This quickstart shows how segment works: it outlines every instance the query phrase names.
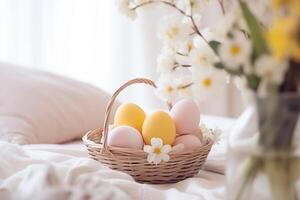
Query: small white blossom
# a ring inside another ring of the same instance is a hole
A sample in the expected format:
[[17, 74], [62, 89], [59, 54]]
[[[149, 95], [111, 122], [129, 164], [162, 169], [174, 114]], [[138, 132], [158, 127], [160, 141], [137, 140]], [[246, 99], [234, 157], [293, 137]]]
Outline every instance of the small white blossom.
[[194, 44], [195, 48], [193, 48], [190, 54], [191, 64], [192, 64], [194, 68], [200, 68], [198, 69], [204, 68], [208, 66], [210, 66], [216, 62], [217, 62], [218, 59], [216, 55], [212, 49], [206, 44], [200, 36], [198, 36], [194, 38]]
[[214, 40], [219, 41], [218, 35], [217, 34], [213, 32], [211, 28], [205, 28], [201, 30], [200, 31], [204, 38], [208, 41], [210, 41]]
[[257, 18], [257, 19], [267, 27], [272, 22], [274, 15], [272, 12], [272, 1], [268, 0], [247, 0], [247, 5], [248, 3], [249, 8], [252, 12]]
[[144, 145], [144, 152], [148, 153], [147, 160], [150, 163], [158, 164], [162, 161], [167, 162], [169, 161], [170, 157], [168, 154], [172, 149], [173, 148], [169, 145], [163, 145], [163, 141], [159, 138], [152, 138], [151, 141], [151, 145]]
[[209, 0], [190, 0], [192, 7], [193, 13], [196, 13], [201, 14], [209, 5]]
[[193, 48], [193, 41], [191, 40], [187, 40], [185, 41], [184, 41], [178, 44], [178, 48], [177, 52], [185, 56], [188, 56], [191, 51]]
[[280, 62], [274, 59], [272, 56], [268, 55], [263, 55], [258, 58], [255, 63], [255, 70], [257, 74], [257, 75], [261, 77], [263, 81], [265, 81], [269, 83], [279, 84], [282, 82], [286, 72], [288, 64], [285, 62]]
[[199, 127], [202, 133], [202, 135], [207, 135], [209, 133], [209, 129], [207, 127], [204, 123], [201, 123]]
[[176, 7], [180, 9], [186, 13], [186, 14], [190, 14], [191, 12], [190, 0], [176, 0], [175, 3]]
[[132, 19], [134, 19], [136, 16], [136, 10], [133, 10], [132, 8], [132, 4], [131, 0], [117, 0], [117, 3], [120, 11], [126, 15], [128, 17]]
[[234, 83], [237, 89], [244, 92], [245, 90], [245, 93], [248, 88], [247, 84], [247, 80], [246, 78], [241, 76], [242, 77], [238, 76], [240, 77], [235, 77], [234, 79]]
[[226, 80], [224, 75], [222, 71], [212, 68], [214, 67], [210, 67], [205, 70], [199, 70], [198, 72], [194, 72], [193, 75], [193, 86], [194, 95], [197, 100], [202, 101], [216, 96], [221, 88], [224, 86]]
[[137, 6], [138, 5], [145, 3], [150, 1], [149, 0], [134, 0], [134, 2]]
[[203, 135], [204, 136], [208, 137], [214, 141], [214, 143], [218, 143], [220, 139], [221, 133], [222, 135], [222, 130], [217, 127], [213, 129], [211, 129], [207, 128], [205, 124], [201, 123], [200, 125], [200, 129]]
[[247, 74], [254, 74], [255, 72], [254, 66], [250, 63], [250, 60], [247, 61], [246, 60], [244, 64], [243, 62], [242, 68], [244, 73]]
[[157, 89], [155, 90], [155, 94], [160, 98], [165, 101], [174, 102], [178, 97], [178, 92], [176, 84], [173, 76], [166, 74], [162, 74], [156, 82]]
[[243, 63], [248, 62], [249, 58], [250, 59], [252, 48], [251, 42], [241, 33], [240, 34], [236, 33], [237, 34], [234, 34], [233, 38], [229, 38], [225, 41], [221, 45], [219, 49], [219, 54], [223, 63], [224, 63], [226, 67], [232, 70], [236, 70], [240, 67], [241, 67]]
[[174, 54], [170, 54], [169, 52], [161, 52], [163, 53], [159, 55], [157, 59], [157, 72], [160, 73], [170, 73], [174, 71], [174, 67], [176, 63], [175, 56]]
[[178, 96], [184, 98], [192, 98], [193, 96], [193, 92], [192, 87], [193, 83], [193, 79], [191, 75], [182, 75], [176, 79], [176, 85], [178, 93]]
[[232, 0], [229, 7], [228, 5], [228, 9], [224, 15], [212, 24], [210, 26], [211, 31], [213, 32], [216, 39], [222, 43], [226, 40], [227, 40], [227, 37], [228, 33], [235, 29], [242, 30], [247, 30], [247, 27], [241, 11], [240, 7], [238, 3]]
[[164, 41], [165, 41], [171, 45], [177, 47], [180, 42], [188, 40], [188, 38], [191, 32], [191, 26], [187, 23], [183, 23], [181, 18], [179, 18], [175, 16], [171, 16], [162, 20], [162, 21], [159, 28], [159, 37]]

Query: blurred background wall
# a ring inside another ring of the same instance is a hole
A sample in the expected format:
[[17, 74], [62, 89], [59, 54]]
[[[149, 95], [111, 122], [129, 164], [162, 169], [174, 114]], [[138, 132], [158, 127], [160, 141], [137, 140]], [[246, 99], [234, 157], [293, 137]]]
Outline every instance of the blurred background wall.
[[[153, 79], [157, 78], [156, 69], [156, 58], [160, 51], [161, 45], [157, 37], [158, 22], [165, 13], [173, 12], [168, 8], [164, 7], [157, 9], [150, 8], [141, 10], [136, 20], [132, 21], [119, 12], [115, 1], [107, 0], [0, 0], [0, 61], [17, 64], [22, 66], [44, 70], [56, 73], [93, 84], [106, 90], [112, 92], [126, 80], [136, 77], [145, 77]], [[201, 108], [203, 113], [235, 117], [239, 115], [243, 107], [239, 92], [232, 82], [218, 92], [218, 98], [202, 103]], [[161, 107], [165, 104], [156, 98], [150, 88], [134, 86], [120, 96], [123, 100], [136, 102], [147, 108]], [[204, 24], [208, 25], [218, 17], [218, 8], [213, 0], [207, 12], [207, 16], [203, 20]]]

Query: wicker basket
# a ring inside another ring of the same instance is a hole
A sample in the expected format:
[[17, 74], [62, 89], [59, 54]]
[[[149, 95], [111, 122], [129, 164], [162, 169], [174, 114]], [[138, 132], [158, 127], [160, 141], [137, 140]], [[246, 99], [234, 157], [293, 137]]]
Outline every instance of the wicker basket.
[[125, 148], [109, 147], [107, 144], [107, 136], [109, 128], [109, 120], [113, 104], [118, 94], [124, 89], [130, 85], [138, 83], [144, 83], [156, 87], [153, 81], [142, 78], [138, 78], [127, 82], [118, 89], [113, 95], [107, 107], [104, 125], [104, 131], [97, 129], [89, 132], [82, 138], [88, 150], [90, 157], [101, 162], [112, 169], [118, 170], [126, 173], [132, 176], [137, 182], [157, 184], [170, 183], [174, 183], [193, 176], [198, 173], [204, 163], [213, 144], [213, 142], [209, 137], [204, 137], [202, 142], [203, 144], [200, 148], [193, 150], [178, 152], [170, 152], [170, 160], [167, 162], [163, 162], [157, 165], [149, 164], [147, 160], [147, 154], [142, 150], [129, 149]]

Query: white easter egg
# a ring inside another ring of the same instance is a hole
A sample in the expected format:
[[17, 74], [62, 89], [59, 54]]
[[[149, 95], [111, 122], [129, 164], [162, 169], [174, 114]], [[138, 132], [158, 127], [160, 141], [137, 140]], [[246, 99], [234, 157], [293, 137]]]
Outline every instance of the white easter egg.
[[115, 147], [127, 148], [136, 149], [142, 149], [144, 144], [143, 139], [141, 135], [138, 130], [129, 126], [119, 126], [109, 131], [107, 141], [108, 146]]

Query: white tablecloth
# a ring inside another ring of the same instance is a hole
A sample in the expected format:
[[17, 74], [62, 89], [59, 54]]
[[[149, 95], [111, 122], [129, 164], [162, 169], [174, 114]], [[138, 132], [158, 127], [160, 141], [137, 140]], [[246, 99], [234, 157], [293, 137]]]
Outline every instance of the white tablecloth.
[[217, 199], [224, 199], [225, 187], [225, 177], [222, 173], [224, 170], [226, 159], [225, 149], [226, 145], [226, 136], [233, 124], [235, 120], [216, 117], [203, 116], [202, 121], [209, 127], [220, 127], [223, 131], [220, 143], [214, 146], [204, 167], [197, 176], [185, 180], [175, 184], [153, 185], [136, 183], [129, 175], [109, 169], [98, 162], [88, 158], [86, 150], [80, 141], [67, 144], [58, 145], [52, 144], [41, 144], [20, 146], [3, 142], [0, 142], [0, 199], [70, 199], [141, 199], [150, 200], [154, 199], [158, 200], [167, 199], [173, 200], [178, 199], [187, 199], [191, 200], [202, 199], [212, 200]]

